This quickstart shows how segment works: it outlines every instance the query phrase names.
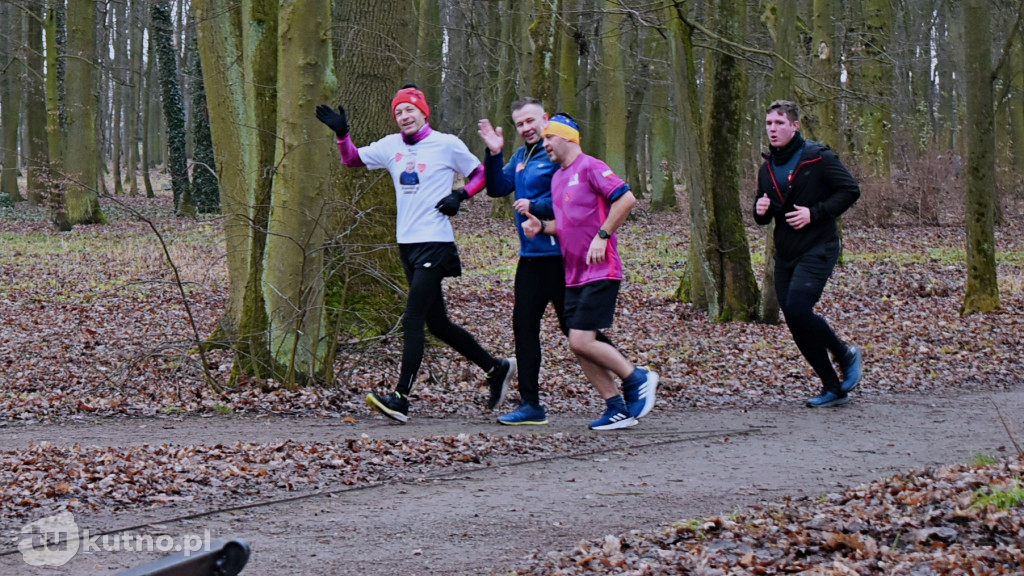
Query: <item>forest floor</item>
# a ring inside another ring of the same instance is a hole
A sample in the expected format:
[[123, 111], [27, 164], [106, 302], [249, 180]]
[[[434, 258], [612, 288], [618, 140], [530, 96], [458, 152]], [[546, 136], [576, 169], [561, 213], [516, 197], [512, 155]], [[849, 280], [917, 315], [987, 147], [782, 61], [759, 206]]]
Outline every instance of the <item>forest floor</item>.
[[[83, 550], [59, 568], [29, 567], [18, 549], [27, 523], [65, 511], [92, 534], [168, 537], [177, 543], [196, 535], [245, 538], [254, 550], [245, 574], [374, 574], [729, 573], [808, 570], [823, 573], [948, 573], [980, 567], [996, 573], [1020, 571], [1024, 512], [1020, 444], [1023, 438], [1024, 239], [1017, 231], [1023, 216], [1010, 210], [997, 236], [1002, 311], [960, 317], [965, 279], [963, 231], [955, 226], [876, 228], [859, 225], [855, 208], [846, 224], [844, 257], [819, 307], [843, 338], [865, 347], [866, 374], [850, 405], [811, 411], [802, 402], [818, 390], [783, 325], [715, 324], [673, 297], [689, 237], [683, 216], [639, 211], [620, 234], [628, 275], [611, 335], [629, 359], [655, 368], [663, 377], [655, 410], [635, 428], [609, 434], [592, 433], [585, 424], [601, 410], [549, 315], [545, 320], [544, 396], [552, 424], [527, 430], [501, 428], [481, 405], [485, 393], [479, 371], [441, 347], [429, 350], [407, 425], [391, 424], [368, 410], [361, 399], [396, 376], [400, 338], [345, 352], [335, 384], [295, 391], [252, 381], [222, 392], [205, 385], [188, 314], [203, 338], [211, 332], [224, 306], [227, 286], [218, 222], [174, 219], [162, 198], [127, 202], [157, 224], [186, 283], [187, 301], [182, 301], [154, 236], [124, 208], [104, 203], [111, 224], [52, 233], [42, 213], [21, 207], [0, 214], [0, 559], [0, 574], [107, 574], [160, 556], [133, 550]], [[510, 305], [516, 246], [510, 223], [487, 218], [487, 201], [475, 201], [455, 220], [466, 274], [446, 284], [450, 312], [496, 354], [511, 354]], [[232, 360], [222, 352], [205, 359], [214, 377], [225, 383]], [[764, 230], [749, 229], [755, 268], [759, 270]]]

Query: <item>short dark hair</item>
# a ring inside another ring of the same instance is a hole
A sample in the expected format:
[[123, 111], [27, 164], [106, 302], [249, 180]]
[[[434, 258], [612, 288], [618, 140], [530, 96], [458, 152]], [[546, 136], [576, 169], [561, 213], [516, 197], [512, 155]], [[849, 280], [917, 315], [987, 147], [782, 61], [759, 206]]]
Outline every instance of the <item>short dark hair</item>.
[[786, 100], [774, 100], [769, 106], [767, 110], [769, 114], [777, 111], [785, 114], [792, 123], [800, 120], [800, 113], [799, 106], [794, 102]]
[[538, 99], [530, 96], [526, 96], [519, 99], [515, 101], [511, 104], [511, 110], [513, 113], [518, 110], [526, 106], [531, 104], [539, 106], [543, 110], [544, 108], [543, 103]]

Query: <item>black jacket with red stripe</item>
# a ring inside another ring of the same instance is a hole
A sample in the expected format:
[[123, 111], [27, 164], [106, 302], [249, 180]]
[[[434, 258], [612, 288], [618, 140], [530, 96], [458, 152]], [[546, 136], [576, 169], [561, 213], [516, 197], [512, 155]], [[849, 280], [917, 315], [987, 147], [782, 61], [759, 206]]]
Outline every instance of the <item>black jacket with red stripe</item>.
[[[768, 225], [774, 217], [776, 223], [774, 234], [776, 256], [786, 260], [795, 259], [813, 246], [838, 238], [836, 219], [854, 204], [860, 196], [859, 184], [839, 160], [837, 155], [828, 146], [809, 140], [805, 140], [798, 132], [789, 145], [780, 150], [772, 148], [762, 155], [765, 160], [758, 173], [758, 188], [755, 200], [754, 219], [760, 225]], [[789, 183], [777, 181], [770, 163], [781, 154], [791, 153], [802, 144], [802, 154]], [[794, 210], [794, 206], [803, 206], [810, 209], [811, 223], [798, 231], [787, 224], [785, 214]], [[762, 217], [756, 214], [756, 199], [767, 195], [771, 201], [770, 209]]]

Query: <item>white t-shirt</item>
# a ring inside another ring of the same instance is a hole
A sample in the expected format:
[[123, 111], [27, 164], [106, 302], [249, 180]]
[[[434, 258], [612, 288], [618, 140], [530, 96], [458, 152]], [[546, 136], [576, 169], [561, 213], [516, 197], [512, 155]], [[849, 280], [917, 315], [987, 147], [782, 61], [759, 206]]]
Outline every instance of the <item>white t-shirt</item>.
[[402, 244], [429, 242], [454, 242], [454, 233], [448, 217], [440, 213], [435, 207], [438, 201], [451, 193], [455, 175], [459, 173], [467, 176], [480, 165], [480, 161], [458, 137], [433, 130], [430, 135], [415, 144], [405, 144], [400, 133], [392, 134], [358, 150], [360, 158], [369, 169], [386, 168], [392, 176], [397, 198], [397, 243]]

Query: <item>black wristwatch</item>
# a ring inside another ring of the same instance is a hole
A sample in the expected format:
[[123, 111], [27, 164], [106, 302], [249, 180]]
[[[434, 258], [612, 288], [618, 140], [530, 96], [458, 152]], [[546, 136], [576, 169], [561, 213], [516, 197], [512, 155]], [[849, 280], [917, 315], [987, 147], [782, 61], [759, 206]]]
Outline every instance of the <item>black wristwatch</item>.
[[600, 229], [599, 229], [597, 233], [598, 237], [605, 240], [609, 239], [611, 235], [606, 231], [602, 228]]

